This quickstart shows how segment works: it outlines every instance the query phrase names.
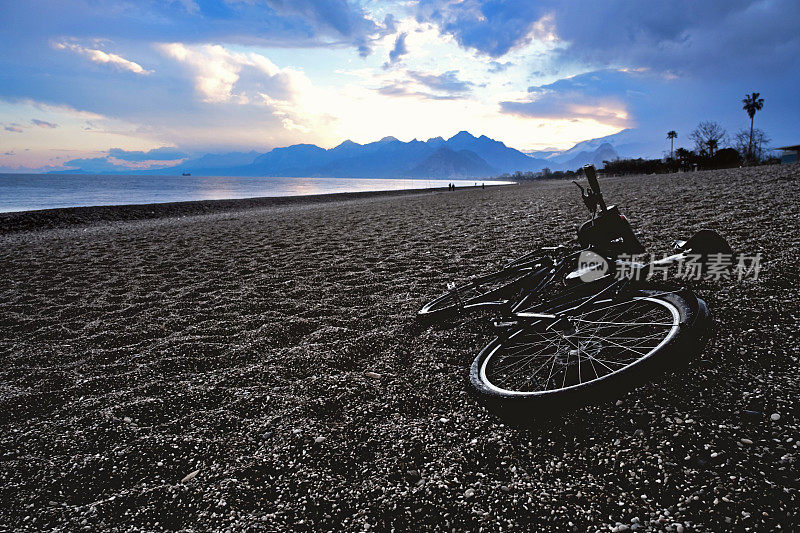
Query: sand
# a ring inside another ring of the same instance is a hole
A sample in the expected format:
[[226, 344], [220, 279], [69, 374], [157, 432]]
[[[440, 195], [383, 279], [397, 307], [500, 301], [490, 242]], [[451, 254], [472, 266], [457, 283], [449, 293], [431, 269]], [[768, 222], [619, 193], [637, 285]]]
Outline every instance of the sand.
[[455, 328], [425, 328], [415, 323], [414, 312], [453, 280], [463, 280], [536, 246], [566, 242], [586, 215], [572, 183], [555, 181], [471, 191], [355, 195], [324, 200], [208, 202], [4, 215], [0, 229], [0, 530], [105, 529], [129, 530], [255, 528], [278, 530], [499, 529], [579, 531], [614, 528], [696, 530], [800, 528], [797, 488], [799, 298], [797, 257], [800, 246], [796, 165], [661, 176], [604, 179], [606, 199], [621, 206], [650, 250], [667, 251], [671, 241], [704, 227], [722, 230], [736, 250], [765, 255], [759, 280], [691, 283], [710, 306], [716, 321], [707, 346], [692, 361], [612, 402], [525, 427], [511, 426], [486, 409], [469, 388], [467, 367], [491, 335], [482, 319], [466, 319]]

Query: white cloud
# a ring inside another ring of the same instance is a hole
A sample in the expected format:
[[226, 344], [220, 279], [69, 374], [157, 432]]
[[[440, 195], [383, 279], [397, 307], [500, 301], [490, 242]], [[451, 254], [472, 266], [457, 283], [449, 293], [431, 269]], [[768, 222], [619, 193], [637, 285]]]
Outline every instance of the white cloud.
[[332, 118], [324, 108], [322, 103], [331, 101], [326, 98], [328, 93], [314, 87], [310, 80], [302, 71], [291, 68], [280, 68], [268, 58], [256, 52], [242, 53], [234, 52], [220, 45], [186, 45], [182, 43], [169, 43], [158, 46], [164, 54], [188, 66], [194, 78], [195, 89], [204, 102], [214, 104], [245, 105], [268, 108], [286, 130], [307, 134], [321, 126], [329, 124]]
[[289, 101], [296, 87], [310, 85], [308, 79], [301, 71], [289, 68], [281, 69], [265, 56], [254, 52], [248, 53], [233, 52], [220, 45], [196, 45], [188, 46], [182, 43], [170, 43], [158, 45], [164, 54], [186, 65], [193, 71], [195, 87], [205, 102], [212, 103], [232, 102], [242, 104], [249, 104], [266, 94], [270, 100]]
[[139, 75], [144, 75], [151, 74], [153, 70], [147, 70], [137, 63], [126, 59], [116, 54], [107, 52], [97, 49], [87, 48], [75, 43], [58, 42], [53, 45], [56, 49], [65, 50], [65, 49], [85, 56], [95, 63], [108, 64], [115, 68], [132, 72]]

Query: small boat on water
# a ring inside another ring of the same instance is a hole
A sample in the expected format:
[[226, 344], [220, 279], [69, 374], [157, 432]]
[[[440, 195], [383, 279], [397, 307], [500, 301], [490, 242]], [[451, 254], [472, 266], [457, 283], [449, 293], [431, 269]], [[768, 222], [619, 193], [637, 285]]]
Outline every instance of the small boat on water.
[[180, 175], [185, 176], [191, 176], [191, 173], [187, 172], [184, 172]]

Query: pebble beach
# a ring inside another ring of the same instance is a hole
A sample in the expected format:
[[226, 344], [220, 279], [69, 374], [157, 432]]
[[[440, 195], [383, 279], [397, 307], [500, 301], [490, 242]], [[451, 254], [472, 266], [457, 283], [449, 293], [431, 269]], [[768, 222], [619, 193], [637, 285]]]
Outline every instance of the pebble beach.
[[303, 531], [799, 531], [798, 480], [800, 311], [798, 164], [665, 175], [600, 178], [607, 202], [619, 205], [650, 252], [665, 254], [673, 241], [706, 227], [720, 231], [737, 251], [762, 257], [758, 279], [692, 281], [688, 285], [708, 303], [715, 321], [705, 346], [690, 361], [616, 399], [551, 418], [533, 412], [527, 425], [510, 424], [492, 413], [469, 388], [469, 364], [493, 335], [484, 318], [463, 319], [454, 327], [426, 327], [416, 322], [415, 311], [454, 282], [494, 268], [536, 246], [561, 244], [574, 239], [576, 226], [588, 217], [574, 185], [564, 180], [485, 188], [362, 194], [59, 210], [0, 214], [0, 531], [298, 530]]

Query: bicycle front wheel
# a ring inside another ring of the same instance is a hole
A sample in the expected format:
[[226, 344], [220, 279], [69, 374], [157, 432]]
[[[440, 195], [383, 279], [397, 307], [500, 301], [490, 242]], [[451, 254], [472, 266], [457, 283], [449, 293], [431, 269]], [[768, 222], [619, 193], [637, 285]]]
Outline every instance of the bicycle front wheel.
[[542, 321], [515, 328], [496, 338], [478, 354], [471, 368], [471, 382], [478, 391], [495, 399], [542, 404], [552, 402], [558, 405], [571, 406], [604, 398], [610, 393], [621, 394], [641, 382], [644, 373], [688, 335], [689, 324], [693, 324], [705, 304], [695, 298], [696, 305], [676, 293], [662, 294], [651, 291], [644, 291], [620, 301], [607, 299], [594, 302], [558, 322]]

